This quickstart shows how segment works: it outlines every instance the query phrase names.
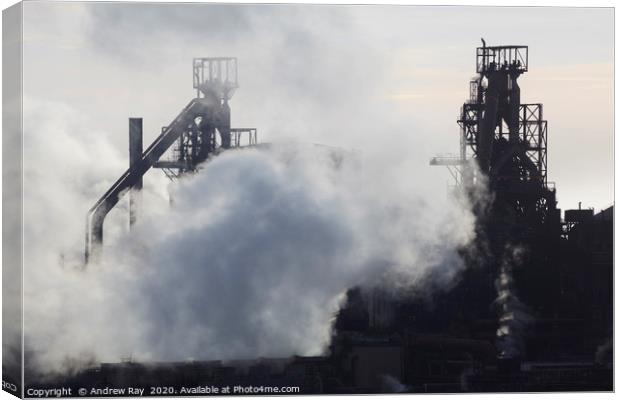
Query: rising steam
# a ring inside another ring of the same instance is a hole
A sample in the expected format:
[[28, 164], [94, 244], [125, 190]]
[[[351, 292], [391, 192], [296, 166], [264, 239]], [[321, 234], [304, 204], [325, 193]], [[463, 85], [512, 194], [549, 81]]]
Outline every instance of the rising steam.
[[521, 264], [524, 251], [523, 247], [507, 245], [500, 268], [499, 275], [495, 283], [497, 294], [495, 302], [498, 308], [499, 316], [499, 326], [496, 333], [497, 339], [496, 343], [500, 353], [500, 358], [516, 358], [521, 356], [524, 349], [524, 336], [527, 326], [532, 322], [532, 318], [529, 314], [527, 308], [519, 299], [514, 288], [513, 275], [513, 269]]
[[[433, 270], [451, 271], [450, 279], [463, 267], [456, 251], [472, 239], [474, 219], [466, 203], [456, 201], [448, 207], [438, 207], [415, 190], [407, 192], [399, 182], [383, 179], [390, 164], [374, 162], [365, 165], [363, 155], [311, 145], [287, 144], [256, 150], [230, 151], [215, 158], [198, 173], [173, 183], [154, 179], [145, 190], [145, 213], [131, 234], [127, 232], [126, 210], [121, 207], [106, 222], [106, 244], [103, 264], [82, 268], [83, 213], [122, 168], [121, 158], [96, 131], [74, 136], [64, 132], [78, 132], [83, 122], [65, 108], [30, 101], [31, 111], [49, 126], [59, 126], [51, 135], [35, 135], [39, 139], [26, 142], [26, 151], [32, 158], [25, 171], [30, 183], [26, 195], [25, 236], [32, 249], [26, 255], [26, 342], [31, 364], [42, 371], [58, 371], [80, 362], [118, 361], [128, 357], [140, 361], [165, 361], [197, 359], [230, 359], [321, 354], [329, 340], [332, 319], [348, 287], [390, 281], [389, 276], [398, 278], [399, 286], [417, 284]], [[110, 162], [92, 163], [93, 141], [99, 158]], [[165, 195], [168, 186], [172, 207]]]

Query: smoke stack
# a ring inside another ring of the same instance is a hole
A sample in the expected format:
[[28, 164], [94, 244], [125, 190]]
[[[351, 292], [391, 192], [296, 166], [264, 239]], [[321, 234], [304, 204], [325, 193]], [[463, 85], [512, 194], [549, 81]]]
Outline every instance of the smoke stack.
[[[129, 118], [129, 168], [133, 169], [137, 163], [141, 160], [143, 152], [143, 123], [142, 118]], [[141, 191], [143, 184], [143, 179], [141, 175], [134, 186], [130, 191], [129, 204], [129, 217], [130, 229], [135, 223], [140, 213], [142, 198]]]

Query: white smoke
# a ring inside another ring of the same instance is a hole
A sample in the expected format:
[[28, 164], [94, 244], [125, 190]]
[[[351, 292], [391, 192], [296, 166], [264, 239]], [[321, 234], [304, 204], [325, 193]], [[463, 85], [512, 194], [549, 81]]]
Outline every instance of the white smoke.
[[605, 340], [605, 342], [598, 346], [595, 353], [595, 362], [598, 364], [605, 364], [609, 363], [613, 361], [613, 339], [610, 337]]
[[515, 358], [521, 356], [524, 349], [524, 336], [527, 326], [533, 321], [526, 306], [521, 302], [516, 293], [514, 286], [513, 269], [522, 264], [522, 258], [525, 251], [523, 247], [507, 245], [505, 251], [504, 257], [500, 266], [499, 275], [495, 283], [497, 293], [497, 297], [495, 303], [498, 308], [499, 318], [499, 326], [496, 333], [497, 340], [496, 343], [500, 353], [500, 358]]
[[[363, 8], [139, 5], [91, 4], [69, 8], [51, 3], [31, 8], [28, 25], [42, 37], [60, 38], [50, 41], [27, 41], [25, 65], [50, 65], [53, 77], [28, 70], [25, 89], [26, 186], [25, 201], [26, 274], [25, 301], [26, 344], [39, 368], [55, 371], [74, 364], [74, 360], [115, 361], [129, 357], [139, 361], [232, 358], [321, 353], [328, 340], [332, 317], [348, 287], [382, 282], [388, 292], [415, 287], [427, 292], [449, 286], [463, 266], [457, 251], [474, 236], [474, 218], [463, 198], [447, 203], [444, 172], [427, 166], [429, 157], [457, 140], [449, 110], [436, 115], [426, 111], [427, 101], [411, 102], [392, 99], [392, 94], [414, 90], [405, 70], [417, 62], [405, 58], [401, 44], [417, 46], [398, 24], [388, 23], [395, 30], [369, 29]], [[266, 151], [231, 152], [214, 159], [198, 174], [171, 184], [156, 170], [145, 176], [143, 217], [129, 235], [126, 203], [119, 203], [106, 219], [103, 265], [82, 266], [85, 212], [127, 167], [126, 116], [144, 116], [145, 146], [192, 96], [188, 66], [194, 56], [238, 56], [241, 88], [232, 101], [234, 126], [257, 126], [261, 141], [290, 137], [337, 146], [359, 147], [357, 155], [345, 152], [352, 161], [335, 170], [326, 151], [291, 144]], [[32, 100], [48, 98], [71, 106]], [[58, 44], [76, 45], [70, 52]], [[170, 208], [168, 191], [175, 200]]]
[[404, 384], [398, 379], [391, 375], [385, 374], [381, 376], [382, 384], [386, 392], [391, 393], [405, 393], [410, 390], [409, 386]]
[[[122, 205], [105, 221], [106, 244], [103, 264], [82, 268], [84, 212], [124, 168], [122, 158], [106, 143], [104, 133], [86, 129], [89, 125], [65, 107], [29, 100], [27, 112], [41, 118], [26, 127], [25, 162], [25, 239], [29, 250], [25, 255], [25, 306], [26, 346], [32, 355], [31, 364], [45, 371], [63, 370], [77, 361], [117, 361], [129, 357], [139, 361], [164, 361], [198, 359], [230, 359], [321, 354], [328, 343], [332, 318], [348, 287], [381, 281], [413, 286], [434, 270], [445, 269], [451, 278], [463, 267], [456, 251], [472, 239], [474, 220], [466, 204], [457, 202], [441, 207], [395, 180], [380, 179], [390, 172], [389, 162], [366, 162], [363, 155], [344, 152], [343, 164], [335, 166], [331, 149], [291, 143], [264, 150], [229, 151], [208, 162], [200, 172], [169, 185], [173, 206], [165, 199], [166, 181], [150, 178], [145, 185], [145, 213], [131, 234], [127, 232], [127, 217]], [[408, 179], [422, 179], [402, 170]]]

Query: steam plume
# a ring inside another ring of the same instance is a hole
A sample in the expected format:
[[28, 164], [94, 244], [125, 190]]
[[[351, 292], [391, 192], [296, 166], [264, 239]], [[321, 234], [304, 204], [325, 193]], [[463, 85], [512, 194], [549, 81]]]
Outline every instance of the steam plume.
[[523, 337], [526, 328], [533, 318], [528, 314], [526, 306], [519, 300], [516, 294], [513, 283], [513, 267], [520, 265], [524, 251], [523, 247], [507, 245], [496, 283], [497, 297], [495, 302], [498, 307], [499, 315], [499, 326], [497, 330], [497, 346], [500, 352], [499, 356], [503, 358], [513, 358], [521, 356], [524, 346]]
[[[49, 126], [63, 122], [56, 135], [27, 143], [29, 151], [37, 161], [44, 151], [48, 170], [33, 162], [26, 168], [31, 182], [27, 196], [27, 241], [37, 250], [27, 253], [26, 346], [33, 352], [31, 361], [39, 370], [58, 371], [78, 361], [118, 361], [129, 356], [138, 361], [166, 361], [196, 359], [229, 359], [320, 354], [328, 342], [331, 319], [348, 288], [398, 275], [401, 284], [416, 285], [422, 277], [439, 268], [456, 271], [463, 267], [455, 252], [473, 238], [473, 218], [466, 204], [456, 203], [439, 211], [416, 192], [404, 192], [399, 182], [379, 181], [387, 164], [364, 164], [358, 155], [346, 153], [341, 164], [334, 164], [334, 149], [290, 143], [265, 150], [230, 151], [213, 159], [198, 173], [170, 185], [169, 190], [174, 201], [171, 209], [160, 186], [144, 188], [149, 209], [130, 235], [122, 208], [106, 222], [107, 242], [103, 264], [80, 268], [83, 232], [83, 215], [75, 210], [86, 210], [92, 199], [108, 182], [102, 176], [113, 177], [112, 166], [95, 168], [88, 157], [81, 157], [94, 137], [65, 137], [77, 158], [65, 161], [66, 150], [54, 147], [62, 133], [78, 130], [80, 119], [49, 104], [31, 103]], [[102, 140], [98, 149], [116, 167], [120, 159]], [[50, 167], [65, 162], [66, 170]]]

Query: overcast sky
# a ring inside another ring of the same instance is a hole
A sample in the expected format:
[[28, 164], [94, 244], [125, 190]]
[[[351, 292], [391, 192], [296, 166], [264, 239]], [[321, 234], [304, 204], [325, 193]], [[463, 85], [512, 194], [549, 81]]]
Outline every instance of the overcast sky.
[[520, 44], [529, 46], [530, 71], [520, 78], [522, 102], [542, 102], [549, 125], [548, 177], [557, 184], [560, 208], [575, 208], [580, 200], [584, 207], [604, 208], [613, 203], [613, 14], [612, 9], [368, 6], [150, 4], [138, 3], [60, 3], [26, 2], [24, 8], [24, 89], [26, 98], [64, 104], [82, 116], [87, 125], [104, 133], [124, 157], [127, 152], [127, 117], [144, 116], [145, 146], [160, 132], [192, 98], [191, 61], [193, 57], [238, 56], [240, 88], [231, 101], [233, 126], [258, 128], [260, 141], [272, 141], [287, 138], [357, 149], [367, 153], [406, 152], [411, 161], [401, 173], [426, 175], [427, 189], [444, 197], [451, 176], [442, 168], [428, 166], [428, 160], [437, 153], [457, 153], [459, 140], [456, 119], [468, 91], [468, 82], [475, 73], [475, 50], [483, 36], [489, 45]]

